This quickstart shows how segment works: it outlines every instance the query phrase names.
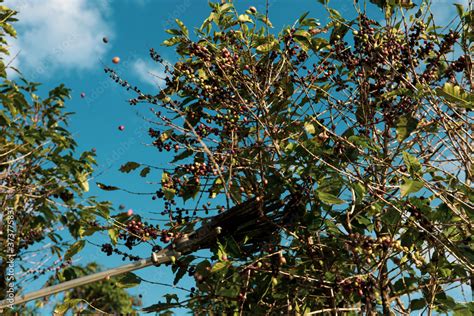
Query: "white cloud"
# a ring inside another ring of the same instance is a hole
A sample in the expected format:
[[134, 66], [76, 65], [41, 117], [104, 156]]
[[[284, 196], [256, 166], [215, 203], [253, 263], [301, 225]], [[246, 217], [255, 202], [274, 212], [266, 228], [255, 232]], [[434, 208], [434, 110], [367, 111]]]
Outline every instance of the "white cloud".
[[159, 86], [160, 87], [164, 87], [166, 74], [165, 74], [163, 65], [152, 62], [154, 61], [147, 62], [142, 59], [137, 59], [132, 66], [134, 74], [143, 82], [151, 85], [155, 87]]
[[108, 48], [101, 40], [104, 35], [112, 39], [114, 35], [107, 19], [109, 8], [108, 1], [104, 0], [91, 1], [85, 0], [43, 0], [39, 1], [29, 0], [15, 1], [9, 0], [4, 4], [19, 12], [18, 16], [19, 20], [15, 25], [18, 32], [18, 38], [9, 40], [12, 56], [19, 53], [16, 59], [12, 62], [12, 66], [18, 67], [23, 72], [32, 80], [36, 77], [45, 77], [50, 76], [56, 71], [91, 69], [98, 64]]

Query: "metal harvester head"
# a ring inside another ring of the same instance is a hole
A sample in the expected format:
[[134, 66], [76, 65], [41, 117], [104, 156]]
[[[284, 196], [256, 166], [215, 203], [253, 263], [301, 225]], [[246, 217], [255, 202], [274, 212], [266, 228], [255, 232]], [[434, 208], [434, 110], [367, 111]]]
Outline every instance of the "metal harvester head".
[[[207, 218], [197, 230], [175, 241], [176, 242], [161, 251], [171, 250], [182, 255], [188, 253], [201, 249], [206, 249], [212, 247], [219, 235], [226, 236], [232, 236], [238, 243], [246, 239], [246, 244], [253, 244], [268, 240], [278, 232], [286, 223], [289, 217], [289, 213], [293, 211], [293, 207], [295, 199], [295, 194], [284, 199], [288, 202], [275, 197], [253, 198], [235, 206], [224, 212], [213, 217]], [[153, 257], [158, 257], [155, 253]]]

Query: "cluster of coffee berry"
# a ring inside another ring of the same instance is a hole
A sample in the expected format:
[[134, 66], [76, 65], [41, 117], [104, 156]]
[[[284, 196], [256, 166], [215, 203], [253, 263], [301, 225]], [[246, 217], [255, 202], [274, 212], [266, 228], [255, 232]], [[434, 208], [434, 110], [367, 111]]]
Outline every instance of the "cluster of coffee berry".
[[[244, 114], [249, 113], [247, 109], [242, 107], [238, 107], [228, 111], [228, 113], [224, 114], [216, 114], [215, 120], [217, 124], [223, 127], [221, 135], [229, 136], [233, 132], [241, 134], [241, 130], [242, 126], [249, 121], [242, 122], [240, 119], [240, 114]], [[252, 106], [251, 104], [248, 105]]]
[[[308, 56], [307, 52], [300, 47], [296, 42], [294, 38], [296, 32], [296, 28], [292, 28], [289, 30], [289, 34], [286, 35], [284, 39], [285, 43], [285, 52], [288, 57], [291, 61], [291, 63], [297, 66], [301, 64], [305, 61], [307, 60]], [[273, 57], [271, 54], [270, 59], [272, 59], [276, 58], [276, 55], [273, 51]]]
[[204, 62], [209, 62], [211, 61], [213, 57], [208, 48], [197, 43], [190, 43], [190, 54], [189, 52], [190, 57], [196, 56], [197, 57]]
[[184, 171], [189, 174], [192, 174], [195, 179], [199, 179], [200, 176], [204, 176], [213, 171], [212, 167], [204, 162], [197, 162], [197, 161], [191, 164], [185, 164], [180, 166], [180, 169]]
[[160, 241], [164, 243], [168, 243], [170, 242], [176, 237], [174, 233], [170, 231], [166, 230], [162, 230], [160, 236]]
[[238, 67], [239, 55], [237, 52], [232, 53], [225, 47], [221, 50], [221, 54], [220, 59], [217, 60], [219, 65], [224, 70], [232, 70], [236, 71], [241, 67]]
[[347, 294], [352, 293], [357, 293], [361, 297], [367, 297], [372, 301], [376, 299], [377, 295], [376, 289], [377, 287], [377, 283], [375, 279], [371, 276], [365, 277], [357, 276], [357, 277], [345, 279], [336, 284], [335, 288], [338, 289], [338, 288], [342, 289], [343, 293], [347, 295]]
[[203, 138], [211, 134], [213, 134], [217, 136], [219, 133], [219, 132], [218, 128], [212, 128], [202, 123], [201, 123], [197, 125], [195, 129], [196, 133], [199, 137]]
[[377, 256], [387, 252], [389, 250], [396, 253], [402, 253], [402, 252], [411, 257], [412, 261], [418, 266], [422, 266], [424, 259], [417, 251], [410, 252], [410, 250], [407, 246], [403, 246], [399, 240], [395, 240], [389, 236], [382, 236], [375, 238], [357, 233], [349, 234], [349, 239], [346, 243], [348, 250], [355, 254], [364, 256], [366, 264], [371, 264], [373, 260], [377, 263]]
[[126, 231], [120, 233], [118, 238], [125, 240], [125, 246], [131, 250], [134, 246], [141, 242], [143, 242], [151, 239], [155, 239], [159, 236], [159, 231], [157, 227], [140, 221], [131, 220], [126, 227]]
[[169, 152], [173, 149], [176, 154], [180, 148], [180, 147], [178, 143], [171, 140], [177, 135], [171, 135], [167, 137], [167, 141], [163, 141], [162, 135], [160, 131], [149, 128], [148, 133], [151, 137], [155, 139], [152, 144], [161, 152], [164, 150]]
[[121, 78], [112, 68], [108, 67], [104, 68], [105, 73], [107, 73], [111, 79], [115, 81], [118, 84], [125, 88], [126, 88], [127, 91], [131, 90], [135, 92], [140, 96], [144, 96], [141, 91], [137, 86], [132, 86], [128, 81]]
[[173, 201], [165, 201], [164, 206], [164, 208], [162, 212], [161, 211], [161, 215], [165, 215], [168, 214], [172, 215], [172, 211], [173, 212], [171, 208], [174, 205], [176, 205], [176, 201], [172, 200]]
[[156, 52], [154, 48], [151, 48], [149, 51], [150, 58], [156, 62], [162, 64], [164, 61], [164, 59]]
[[[357, 98], [351, 98], [351, 102], [358, 107], [364, 106], [364, 120], [360, 120], [361, 128], [365, 128], [369, 124], [378, 124], [383, 122], [392, 127], [401, 115], [412, 113], [420, 103], [409, 95], [390, 94], [398, 89], [414, 86], [420, 79], [424, 82], [435, 86], [442, 78], [438, 78], [438, 71], [443, 55], [450, 51], [460, 34], [452, 31], [445, 35], [443, 40], [439, 45], [439, 50], [435, 52], [435, 38], [427, 31], [427, 27], [423, 22], [415, 21], [406, 34], [397, 28], [388, 26], [389, 31], [377, 32], [378, 23], [362, 14], [359, 18], [359, 28], [353, 31], [354, 48], [350, 47], [341, 37], [334, 42], [328, 55], [324, 50], [320, 57], [333, 65], [340, 63], [349, 69], [354, 70], [359, 78], [360, 92]], [[330, 78], [338, 91], [352, 87], [346, 84], [352, 80], [344, 74], [336, 72], [330, 72]], [[461, 71], [465, 69], [466, 61], [461, 59], [459, 63], [452, 63], [451, 67], [452, 71]], [[454, 76], [447, 71], [445, 77]], [[324, 75], [323, 79], [328, 79], [328, 75]], [[420, 71], [416, 73], [419, 65]]]
[[450, 66], [453, 72], [458, 72], [467, 71], [469, 67], [467, 66], [472, 65], [472, 61], [470, 56], [466, 54], [467, 55], [461, 55], [457, 60], [452, 62]]
[[107, 256], [111, 256], [114, 253], [122, 256], [122, 261], [124, 261], [128, 258], [131, 261], [138, 261], [142, 259], [138, 256], [135, 256], [131, 254], [126, 253], [121, 251], [117, 248], [113, 247], [110, 243], [104, 243], [101, 247], [101, 251], [107, 254]]
[[18, 234], [19, 242], [19, 250], [23, 249], [27, 249], [33, 244], [40, 241], [45, 240], [44, 233], [41, 229], [27, 229], [29, 230], [24, 230], [19, 232]]
[[[191, 219], [189, 216], [183, 216], [183, 211], [180, 209], [176, 209], [175, 214], [176, 215], [172, 218], [174, 219], [176, 223], [182, 224], [189, 223]], [[187, 210], [186, 212], [188, 212]]]
[[459, 33], [452, 30], [450, 30], [444, 37], [439, 46], [438, 51], [434, 51], [432, 55], [427, 58], [427, 62], [426, 68], [423, 73], [421, 78], [424, 82], [433, 84], [439, 81], [444, 78], [453, 79], [454, 74], [449, 70], [443, 73], [439, 77], [439, 69], [442, 65], [444, 57], [446, 54], [453, 50], [454, 45], [459, 38], [460, 37]]

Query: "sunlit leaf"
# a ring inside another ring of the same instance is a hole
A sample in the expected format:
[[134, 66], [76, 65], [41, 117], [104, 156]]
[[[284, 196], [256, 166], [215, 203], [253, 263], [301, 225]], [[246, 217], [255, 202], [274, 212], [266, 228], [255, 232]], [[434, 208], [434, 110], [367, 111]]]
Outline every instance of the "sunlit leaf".
[[105, 191], [112, 191], [119, 190], [119, 188], [114, 186], [107, 185], [97, 182], [97, 186], [101, 189]]
[[65, 255], [65, 259], [69, 259], [83, 249], [85, 245], [85, 240], [80, 240], [76, 242], [68, 249], [68, 250]]
[[407, 152], [403, 152], [403, 158], [406, 166], [409, 172], [413, 174], [417, 174], [420, 170], [421, 172], [422, 166], [420, 162], [419, 162], [417, 158], [411, 155]]
[[415, 180], [405, 178], [404, 183], [400, 186], [401, 194], [402, 197], [407, 195], [411, 193], [415, 193], [422, 189], [424, 185], [422, 182]]
[[238, 20], [239, 22], [244, 23], [248, 22], [253, 23], [253, 21], [250, 17], [249, 15], [245, 14], [241, 14], [240, 16], [239, 14]]
[[317, 193], [320, 200], [325, 203], [329, 205], [338, 204], [342, 204], [346, 203], [346, 202], [338, 198], [332, 194], [326, 192], [318, 191]]
[[452, 103], [457, 106], [469, 109], [473, 109], [473, 104], [474, 98], [473, 94], [463, 90], [460, 86], [454, 84], [447, 82], [449, 83], [445, 83], [443, 87], [436, 90], [437, 95], [444, 98], [448, 101]]
[[189, 34], [189, 32], [187, 28], [181, 20], [177, 19], [175, 19], [175, 21], [181, 30], [183, 35], [188, 36]]
[[66, 299], [63, 303], [56, 306], [54, 310], [54, 314], [57, 315], [64, 315], [67, 311], [76, 306], [84, 300], [81, 299]]

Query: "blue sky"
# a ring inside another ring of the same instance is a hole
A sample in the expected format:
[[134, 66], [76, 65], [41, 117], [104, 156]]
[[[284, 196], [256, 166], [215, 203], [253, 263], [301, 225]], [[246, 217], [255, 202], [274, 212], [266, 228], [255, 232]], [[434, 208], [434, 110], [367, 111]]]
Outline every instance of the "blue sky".
[[[124, 78], [150, 92], [157, 91], [156, 85], [161, 81], [149, 73], [159, 76], [163, 70], [149, 59], [148, 51], [152, 46], [169, 62], [177, 61], [173, 50], [159, 45], [169, 36], [163, 31], [174, 26], [174, 19], [179, 18], [191, 29], [199, 26], [209, 14], [207, 0], [12, 0], [5, 3], [20, 12], [17, 26], [19, 40], [10, 41], [12, 48], [12, 65], [19, 68], [27, 79], [43, 83], [45, 90], [62, 83], [72, 89], [72, 99], [67, 104], [67, 110], [77, 113], [72, 117], [70, 128], [79, 144], [79, 150], [97, 149], [99, 167], [91, 182], [91, 194], [97, 195], [99, 199], [112, 201], [116, 208], [120, 203], [146, 218], [158, 218], [149, 211], [161, 211], [162, 204], [146, 197], [114, 192], [104, 192], [95, 188], [95, 181], [117, 185], [133, 191], [146, 192], [156, 191], [157, 185], [148, 184], [136, 174], [125, 175], [118, 172], [119, 166], [128, 161], [136, 161], [166, 168], [169, 156], [160, 154], [147, 144], [151, 141], [146, 134], [148, 126], [142, 117], [149, 115], [148, 106], [131, 107], [126, 101], [131, 95], [112, 81], [103, 71], [104, 65], [113, 66], [111, 60], [115, 55], [121, 58], [120, 64], [114, 67]], [[270, 18], [277, 32], [284, 25], [292, 24], [304, 11], [310, 11], [310, 15], [325, 23], [325, 10], [316, 0], [270, 0]], [[455, 16], [454, 2], [467, 4], [468, 0], [433, 0], [433, 13], [441, 25]], [[120, 258], [107, 256], [94, 247], [90, 247], [83, 255], [77, 258], [79, 264], [95, 260], [108, 268], [122, 264]], [[145, 306], [155, 303], [169, 290], [164, 287], [143, 284], [130, 292], [142, 294]], [[146, 269], [138, 273], [150, 280], [170, 283], [173, 277], [166, 267]], [[332, 0], [331, 4], [345, 16], [352, 12], [352, 1], [338, 1]], [[263, 10], [263, 0], [246, 1], [236, 0], [237, 7], [243, 11], [251, 5]], [[159, 182], [161, 174], [155, 171], [145, 181]], [[110, 40], [106, 45], [101, 41], [104, 36]], [[119, 125], [125, 125], [125, 131], [118, 131]], [[31, 290], [37, 288], [38, 284], [30, 286]], [[86, 98], [79, 97], [83, 91]], [[190, 281], [184, 281], [185, 287]]]

